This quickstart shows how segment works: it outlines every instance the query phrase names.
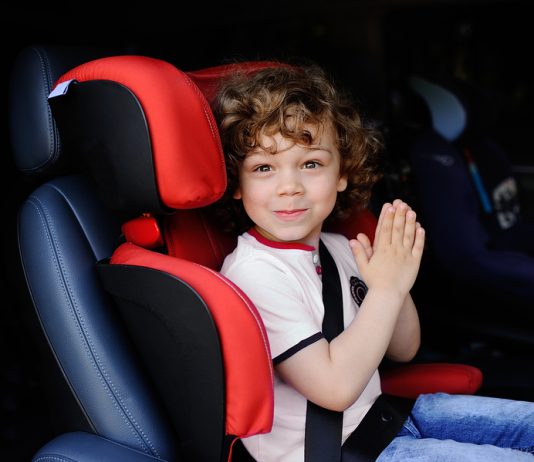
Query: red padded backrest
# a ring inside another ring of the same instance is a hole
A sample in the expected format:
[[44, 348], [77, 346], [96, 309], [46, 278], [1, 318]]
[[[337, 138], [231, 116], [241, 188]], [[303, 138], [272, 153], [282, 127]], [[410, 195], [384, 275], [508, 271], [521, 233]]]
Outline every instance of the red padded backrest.
[[237, 243], [237, 236], [222, 232], [210, 221], [203, 210], [189, 210], [185, 211], [178, 211], [171, 215], [163, 218], [162, 229], [167, 247], [167, 253], [172, 256], [192, 261], [217, 271], [221, 268], [224, 259], [235, 247]]
[[[162, 232], [165, 237], [168, 255], [186, 259], [206, 266], [215, 270], [219, 270], [225, 257], [235, 248], [237, 241], [237, 236], [222, 232], [205, 214], [203, 210], [190, 210], [186, 211], [178, 211], [171, 215], [163, 218]], [[366, 234], [373, 242], [377, 219], [369, 209], [362, 209], [355, 212], [344, 220], [326, 227], [324, 231], [336, 232], [344, 235], [348, 238], [355, 238], [361, 232]]]
[[287, 66], [286, 64], [274, 62], [275, 61], [253, 61], [249, 62], [238, 63], [216, 66], [195, 71], [190, 71], [186, 73], [199, 88], [210, 103], [214, 100], [218, 90], [220, 81], [225, 78], [235, 73], [237, 70], [246, 74], [255, 72], [263, 68], [281, 66]]
[[374, 235], [376, 227], [378, 221], [375, 215], [368, 209], [362, 209], [360, 210], [356, 210], [349, 216], [345, 219], [326, 226], [324, 231], [335, 232], [344, 235], [349, 239], [356, 238], [358, 233], [365, 233], [373, 243], [374, 239]]

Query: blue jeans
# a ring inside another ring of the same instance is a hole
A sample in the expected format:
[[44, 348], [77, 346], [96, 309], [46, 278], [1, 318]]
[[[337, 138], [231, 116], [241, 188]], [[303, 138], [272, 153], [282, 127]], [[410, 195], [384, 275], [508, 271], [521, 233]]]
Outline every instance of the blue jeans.
[[534, 461], [534, 403], [478, 396], [450, 395], [441, 393], [418, 396], [410, 416], [397, 436], [378, 457], [377, 462], [403, 461], [434, 462], [505, 462]]

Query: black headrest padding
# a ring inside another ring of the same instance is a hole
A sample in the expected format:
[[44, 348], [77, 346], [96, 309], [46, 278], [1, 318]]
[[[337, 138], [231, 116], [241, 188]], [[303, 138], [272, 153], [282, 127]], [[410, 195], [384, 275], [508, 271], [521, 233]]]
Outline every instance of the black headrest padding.
[[137, 98], [128, 88], [117, 82], [105, 80], [94, 80], [83, 82], [72, 82], [66, 94], [49, 99], [62, 138], [67, 155], [77, 155], [87, 168], [91, 178], [95, 181], [97, 190], [101, 198], [112, 211], [120, 212], [126, 216], [133, 216], [146, 212], [160, 213], [168, 211], [161, 203], [157, 190], [148, 125], [142, 108]]
[[87, 47], [80, 48], [47, 45], [46, 44], [25, 47], [17, 56], [12, 68], [9, 95], [9, 123], [11, 147], [14, 163], [19, 170], [26, 174], [39, 174], [43, 173], [54, 174], [64, 169], [60, 166], [61, 154], [61, 142], [47, 100], [49, 94], [55, 82], [63, 73], [80, 64], [101, 57], [111, 55], [111, 50], [103, 50]]

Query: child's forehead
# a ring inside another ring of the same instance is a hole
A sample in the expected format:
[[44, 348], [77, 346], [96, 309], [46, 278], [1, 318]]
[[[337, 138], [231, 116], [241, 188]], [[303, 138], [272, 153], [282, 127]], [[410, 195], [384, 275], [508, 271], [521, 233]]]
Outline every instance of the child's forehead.
[[[275, 139], [284, 139], [296, 141], [300, 144], [307, 144], [312, 145], [322, 141], [323, 140], [335, 139], [335, 131], [332, 123], [328, 119], [315, 122], [305, 122], [298, 126], [295, 126], [290, 123], [286, 123], [285, 130], [283, 130], [279, 127], [267, 127], [258, 134], [258, 142]], [[306, 133], [310, 134], [304, 138], [311, 140], [308, 144], [303, 138], [302, 134]], [[287, 133], [282, 136], [282, 132]]]
[[336, 149], [334, 130], [330, 124], [311, 124], [304, 128], [309, 131], [311, 137], [311, 141], [307, 142], [297, 137], [285, 136], [279, 130], [275, 132], [265, 132], [259, 135], [258, 143], [256, 147], [246, 154], [261, 154], [266, 153], [271, 154], [275, 154], [283, 152], [291, 148], [296, 145], [308, 150], [313, 150], [320, 149], [330, 151]]

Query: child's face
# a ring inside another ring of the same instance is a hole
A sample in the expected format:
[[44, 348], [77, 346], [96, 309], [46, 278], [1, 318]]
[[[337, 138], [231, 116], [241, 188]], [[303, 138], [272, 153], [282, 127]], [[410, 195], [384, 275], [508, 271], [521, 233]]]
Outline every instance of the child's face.
[[248, 153], [240, 166], [239, 179], [240, 185], [234, 195], [234, 199], [241, 199], [248, 215], [255, 224], [259, 233], [274, 241], [303, 243], [317, 247], [323, 222], [334, 208], [338, 192], [345, 190], [347, 186], [347, 178], [340, 176], [340, 155], [335, 145], [332, 127], [327, 126], [323, 129], [314, 126], [306, 127], [314, 137], [314, 143], [310, 146], [294, 144], [279, 133], [273, 136], [263, 136], [260, 144], [266, 148], [277, 146], [276, 154], [258, 148]]

